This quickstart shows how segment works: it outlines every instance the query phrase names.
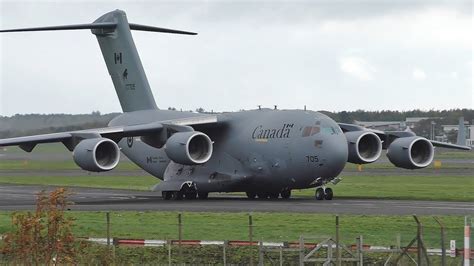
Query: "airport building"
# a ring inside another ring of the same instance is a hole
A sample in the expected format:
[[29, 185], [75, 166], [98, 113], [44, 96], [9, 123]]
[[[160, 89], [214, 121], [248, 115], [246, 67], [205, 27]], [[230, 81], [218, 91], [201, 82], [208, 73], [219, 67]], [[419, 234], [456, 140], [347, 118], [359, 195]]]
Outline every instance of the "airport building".
[[[465, 137], [466, 135], [466, 144], [464, 145], [474, 147], [474, 125], [470, 125], [465, 122], [465, 128], [466, 132]], [[454, 130], [455, 131], [457, 132], [459, 129], [459, 125], [442, 125], [443, 131], [446, 133], [448, 133]]]

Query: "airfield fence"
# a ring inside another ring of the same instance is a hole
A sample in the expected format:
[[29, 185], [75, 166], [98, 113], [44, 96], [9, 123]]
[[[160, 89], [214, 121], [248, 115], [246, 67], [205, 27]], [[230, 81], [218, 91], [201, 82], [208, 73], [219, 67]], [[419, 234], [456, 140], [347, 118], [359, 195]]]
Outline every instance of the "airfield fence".
[[[181, 263], [206, 263], [210, 261], [201, 261], [193, 255], [189, 257], [188, 247], [195, 243], [204, 236], [210, 241], [223, 241], [221, 247], [213, 250], [212, 256], [221, 263], [267, 264], [317, 262], [361, 264], [361, 261], [376, 261], [391, 265], [395, 263], [425, 265], [458, 265], [462, 262], [464, 224], [445, 226], [440, 218], [424, 216], [420, 218], [414, 216], [412, 225], [401, 230], [395, 224], [408, 217], [393, 217], [391, 222], [377, 217], [367, 216], [367, 219], [374, 219], [371, 229], [341, 216], [332, 216], [335, 220], [330, 224], [320, 223], [316, 220], [303, 221], [312, 225], [298, 228], [298, 223], [291, 224], [292, 215], [270, 218], [262, 214], [220, 215], [219, 220], [211, 219], [205, 215], [195, 215], [191, 213], [163, 216], [158, 220], [150, 219], [154, 212], [139, 212], [132, 218], [123, 216], [123, 213], [104, 213], [104, 218], [79, 216], [75, 224], [95, 224], [90, 230], [92, 236], [107, 236], [107, 244], [111, 245], [121, 243], [117, 240], [136, 237], [137, 227], [147, 228], [140, 237], [147, 239], [165, 240], [162, 246], [167, 249], [168, 256], [164, 262]], [[451, 254], [451, 240], [456, 240], [456, 254]], [[245, 240], [240, 244], [229, 245], [230, 240]], [[277, 245], [263, 246], [264, 241], [274, 243], [287, 243]], [[232, 261], [236, 257], [231, 254], [237, 252], [239, 261]], [[393, 241], [386, 243], [387, 236], [392, 236]], [[436, 256], [432, 259], [433, 249], [437, 249]], [[345, 250], [337, 247], [350, 247]]]

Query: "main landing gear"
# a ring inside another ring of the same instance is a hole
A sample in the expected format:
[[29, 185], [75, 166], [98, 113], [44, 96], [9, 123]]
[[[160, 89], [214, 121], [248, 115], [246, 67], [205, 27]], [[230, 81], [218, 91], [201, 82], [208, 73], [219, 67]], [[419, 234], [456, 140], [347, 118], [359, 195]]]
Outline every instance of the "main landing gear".
[[287, 189], [286, 189], [279, 192], [254, 192], [250, 191], [246, 192], [247, 197], [250, 199], [256, 199], [254, 198], [263, 199], [277, 199], [280, 197], [283, 199], [289, 199], [291, 196], [291, 190]]
[[162, 194], [162, 198], [165, 200], [180, 200], [184, 199], [189, 200], [193, 200], [197, 198], [202, 199], [207, 199], [209, 193], [207, 192], [201, 192], [196, 190], [195, 186], [189, 185], [187, 186], [183, 186], [180, 191], [163, 191]]
[[197, 192], [194, 190], [190, 190], [192, 191], [163, 191], [162, 194], [162, 198], [165, 200], [180, 200], [184, 199], [188, 200], [192, 200], [197, 198], [202, 199], [207, 199], [208, 197], [208, 193], [206, 192]]
[[318, 200], [324, 200], [322, 199], [328, 200], [332, 200], [333, 196], [333, 190], [330, 188], [320, 187], [316, 189], [315, 194], [315, 199]]

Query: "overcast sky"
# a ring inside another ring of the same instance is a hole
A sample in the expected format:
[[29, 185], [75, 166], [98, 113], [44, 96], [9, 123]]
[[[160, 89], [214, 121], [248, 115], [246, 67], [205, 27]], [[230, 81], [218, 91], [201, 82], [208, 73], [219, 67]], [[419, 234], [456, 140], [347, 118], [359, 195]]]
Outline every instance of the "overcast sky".
[[[241, 109], [254, 109], [258, 105], [288, 109], [302, 109], [305, 104], [308, 109], [335, 111], [363, 109], [368, 110], [390, 110], [474, 108], [473, 75], [473, 1], [381, 1], [326, 1], [251, 2], [241, 1], [99, 1], [0, 1], [0, 28], [10, 28], [89, 23], [108, 11], [119, 9], [126, 10], [129, 22], [199, 32], [198, 36], [189, 36], [141, 32], [132, 32], [157, 103], [160, 108], [174, 107], [194, 110], [199, 107], [216, 111], [233, 111]], [[105, 113], [122, 111], [95, 37], [88, 30], [78, 31], [10, 33], [0, 35], [0, 115], [8, 116], [18, 113], [89, 113], [95, 110]]]

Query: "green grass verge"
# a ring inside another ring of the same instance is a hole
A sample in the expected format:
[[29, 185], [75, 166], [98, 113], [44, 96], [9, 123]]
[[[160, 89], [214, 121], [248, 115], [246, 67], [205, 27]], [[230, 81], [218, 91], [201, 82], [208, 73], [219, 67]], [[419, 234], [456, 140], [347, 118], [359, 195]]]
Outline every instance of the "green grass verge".
[[121, 189], [144, 190], [151, 190], [149, 189], [160, 181], [160, 180], [152, 176], [102, 176], [95, 174], [94, 175], [82, 176], [4, 176], [0, 176], [0, 183], [14, 184], [35, 185], [67, 186], [74, 187], [83, 187], [106, 188]]
[[440, 151], [435, 154], [435, 159], [474, 159], [474, 150], [468, 151], [459, 151], [447, 150], [443, 150], [445, 151]]
[[[396, 169], [401, 171], [402, 172], [408, 172], [412, 170], [409, 170], [400, 168], [396, 168], [393, 164], [386, 162], [374, 162], [376, 163], [366, 164], [362, 165], [362, 171], [366, 170], [375, 169], [389, 169], [393, 170]], [[473, 169], [474, 172], [474, 164], [468, 163], [462, 163], [444, 162], [441, 158], [441, 168], [438, 170], [442, 171], [444, 169]], [[357, 164], [347, 163], [344, 169], [345, 170], [354, 170], [358, 168], [360, 166]], [[433, 162], [432, 164], [425, 168], [424, 169], [435, 169], [434, 164]], [[423, 171], [423, 169], [420, 170], [414, 170], [417, 171]]]
[[[321, 237], [335, 236], [335, 216], [327, 214], [303, 213], [253, 213], [253, 232], [255, 240], [274, 241], [297, 241], [300, 235]], [[416, 235], [416, 224], [412, 216], [383, 216], [341, 215], [340, 220], [341, 240], [348, 244], [354, 243], [357, 236], [363, 235], [365, 243], [375, 245], [395, 245], [396, 235], [400, 234], [404, 246]], [[177, 212], [141, 212], [122, 211], [118, 212], [111, 212], [111, 236], [122, 238], [170, 239], [178, 239]], [[182, 215], [184, 239], [219, 240], [248, 240], [248, 213], [225, 213], [187, 212]], [[75, 218], [74, 232], [76, 236], [93, 237], [106, 237], [106, 221], [104, 212], [69, 212], [68, 214]], [[463, 236], [463, 226], [464, 218], [460, 216], [444, 216], [440, 218], [446, 226], [448, 240], [454, 239], [461, 243]], [[429, 247], [439, 247], [439, 227], [432, 217], [424, 216], [420, 218], [424, 225], [424, 239]], [[5, 233], [11, 229], [11, 212], [0, 212], [0, 233]]]
[[[81, 170], [69, 157], [65, 157], [64, 160], [56, 161], [58, 160], [48, 161], [24, 160], [0, 160], [0, 170]], [[451, 162], [447, 163], [440, 160], [442, 164], [441, 169], [453, 169], [457, 168], [462, 169], [474, 169], [474, 164], [466, 163], [453, 163]], [[366, 164], [362, 166], [363, 171], [373, 169], [397, 169], [390, 163], [380, 162], [370, 164]], [[118, 170], [141, 170], [138, 166], [132, 162], [128, 161], [121, 161], [116, 168]], [[357, 164], [347, 163], [345, 169], [346, 170], [355, 170], [359, 167]], [[433, 164], [425, 169], [435, 169]], [[400, 169], [402, 171], [406, 171], [408, 170]]]
[[[468, 201], [474, 201], [474, 193], [471, 192], [474, 185], [474, 176], [448, 176], [444, 175], [436, 176], [400, 176], [394, 175], [392, 176], [345, 176], [342, 181], [333, 187], [336, 197], [361, 198], [395, 199], [426, 200]], [[295, 191], [294, 195], [314, 195], [314, 189], [306, 189], [308, 190]]]
[[[45, 161], [23, 160], [0, 160], [0, 170], [53, 170], [82, 170], [74, 161], [67, 157], [67, 160], [61, 161]], [[132, 162], [128, 161], [124, 161], [119, 163], [115, 169], [118, 170], [139, 170], [140, 168]]]

